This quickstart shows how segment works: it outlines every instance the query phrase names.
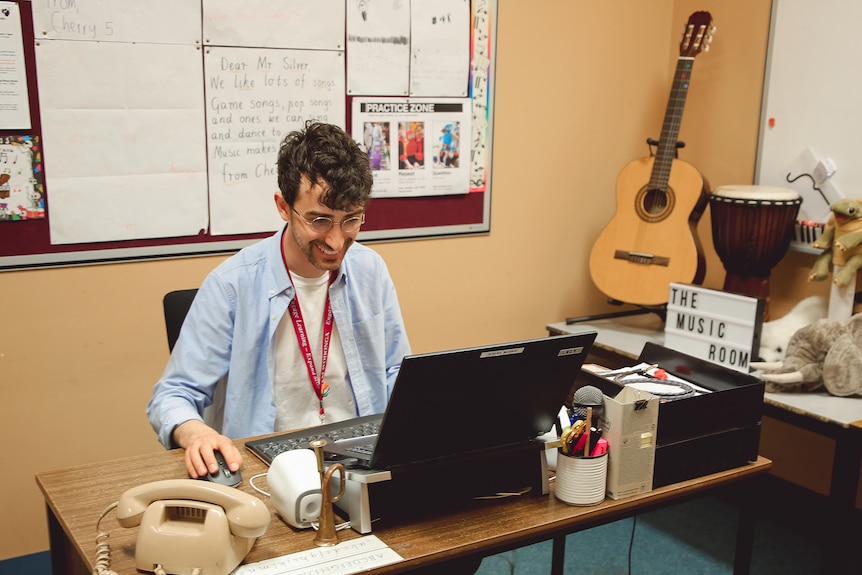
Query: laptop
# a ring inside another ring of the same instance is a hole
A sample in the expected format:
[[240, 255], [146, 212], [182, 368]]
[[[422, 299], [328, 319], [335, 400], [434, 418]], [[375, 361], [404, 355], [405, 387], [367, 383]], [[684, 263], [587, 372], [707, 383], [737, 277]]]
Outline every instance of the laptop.
[[[349, 461], [348, 467], [380, 470], [495, 449], [503, 449], [532, 441], [551, 430], [596, 337], [595, 330], [580, 333], [439, 352], [411, 355], [404, 358], [385, 412], [270, 438], [250, 441], [245, 445], [263, 461], [271, 462], [272, 452], [264, 453], [280, 440], [293, 441], [300, 434], [320, 436], [330, 439], [324, 449], [327, 459]], [[339, 429], [357, 425], [374, 427], [376, 434], [337, 439], [344, 436]]]

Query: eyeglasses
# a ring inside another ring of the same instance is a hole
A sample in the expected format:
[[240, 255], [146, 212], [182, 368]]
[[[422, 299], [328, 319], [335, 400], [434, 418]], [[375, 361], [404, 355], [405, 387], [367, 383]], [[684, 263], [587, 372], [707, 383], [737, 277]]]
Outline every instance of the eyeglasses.
[[290, 209], [299, 216], [310, 227], [313, 232], [321, 234], [328, 232], [334, 225], [341, 225], [341, 230], [345, 233], [352, 233], [358, 231], [361, 226], [365, 221], [365, 214], [363, 213], [357, 216], [346, 218], [340, 222], [335, 222], [332, 218], [321, 216], [316, 217], [310, 221], [305, 219], [305, 217], [293, 208]]

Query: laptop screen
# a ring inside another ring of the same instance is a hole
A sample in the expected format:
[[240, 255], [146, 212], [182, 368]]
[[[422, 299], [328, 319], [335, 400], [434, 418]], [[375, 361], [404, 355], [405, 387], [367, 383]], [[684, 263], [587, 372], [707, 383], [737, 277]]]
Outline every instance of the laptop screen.
[[595, 330], [581, 333], [441, 352], [407, 356], [403, 361], [381, 425], [372, 460], [377, 469], [495, 448], [530, 440], [550, 430], [577, 377], [596, 336]]

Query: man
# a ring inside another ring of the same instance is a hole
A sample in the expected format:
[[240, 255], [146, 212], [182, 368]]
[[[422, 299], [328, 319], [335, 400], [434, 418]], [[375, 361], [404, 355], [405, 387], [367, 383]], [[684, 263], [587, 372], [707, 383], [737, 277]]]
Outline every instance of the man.
[[242, 456], [230, 439], [317, 425], [384, 411], [401, 362], [410, 349], [393, 282], [380, 255], [354, 241], [364, 220], [373, 181], [367, 154], [339, 127], [311, 122], [303, 130], [290, 133], [281, 144], [277, 162], [279, 191], [274, 194], [275, 205], [286, 225], [273, 236], [242, 250], [209, 273], [196, 295], [164, 373], [156, 385], [146, 413], [165, 447], [183, 447], [189, 476], [196, 478], [219, 469], [213, 452], [218, 449], [233, 472], [241, 468]]

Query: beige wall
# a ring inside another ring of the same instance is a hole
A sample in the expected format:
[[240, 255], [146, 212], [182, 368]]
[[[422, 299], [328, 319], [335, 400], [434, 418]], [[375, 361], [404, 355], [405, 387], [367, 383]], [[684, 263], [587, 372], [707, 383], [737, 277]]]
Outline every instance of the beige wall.
[[[684, 22], [694, 10], [711, 10], [718, 29], [711, 51], [697, 57], [680, 136], [687, 143], [681, 157], [696, 166], [714, 185], [752, 183], [770, 2], [743, 0], [617, 0], [598, 2], [567, 0], [500, 0], [497, 52], [491, 230], [487, 236], [374, 244], [387, 261], [397, 285], [414, 350], [419, 352], [545, 335], [544, 324], [568, 317], [612, 310], [590, 280], [587, 263], [592, 242], [613, 215], [615, 176], [626, 163], [647, 154], [645, 138], [659, 136]], [[172, 289], [196, 286], [221, 257], [0, 273], [0, 288], [6, 300], [0, 331], [0, 436], [5, 441], [0, 559], [44, 550], [48, 544], [43, 502], [33, 476], [40, 471], [161, 450], [146, 420], [143, 408], [168, 356], [161, 307], [162, 294]], [[783, 313], [808, 287], [803, 279], [811, 257], [793, 253], [776, 273], [783, 279], [773, 292], [773, 312]], [[708, 211], [699, 230], [708, 254], [707, 286], [720, 288], [725, 273], [712, 250]]]

